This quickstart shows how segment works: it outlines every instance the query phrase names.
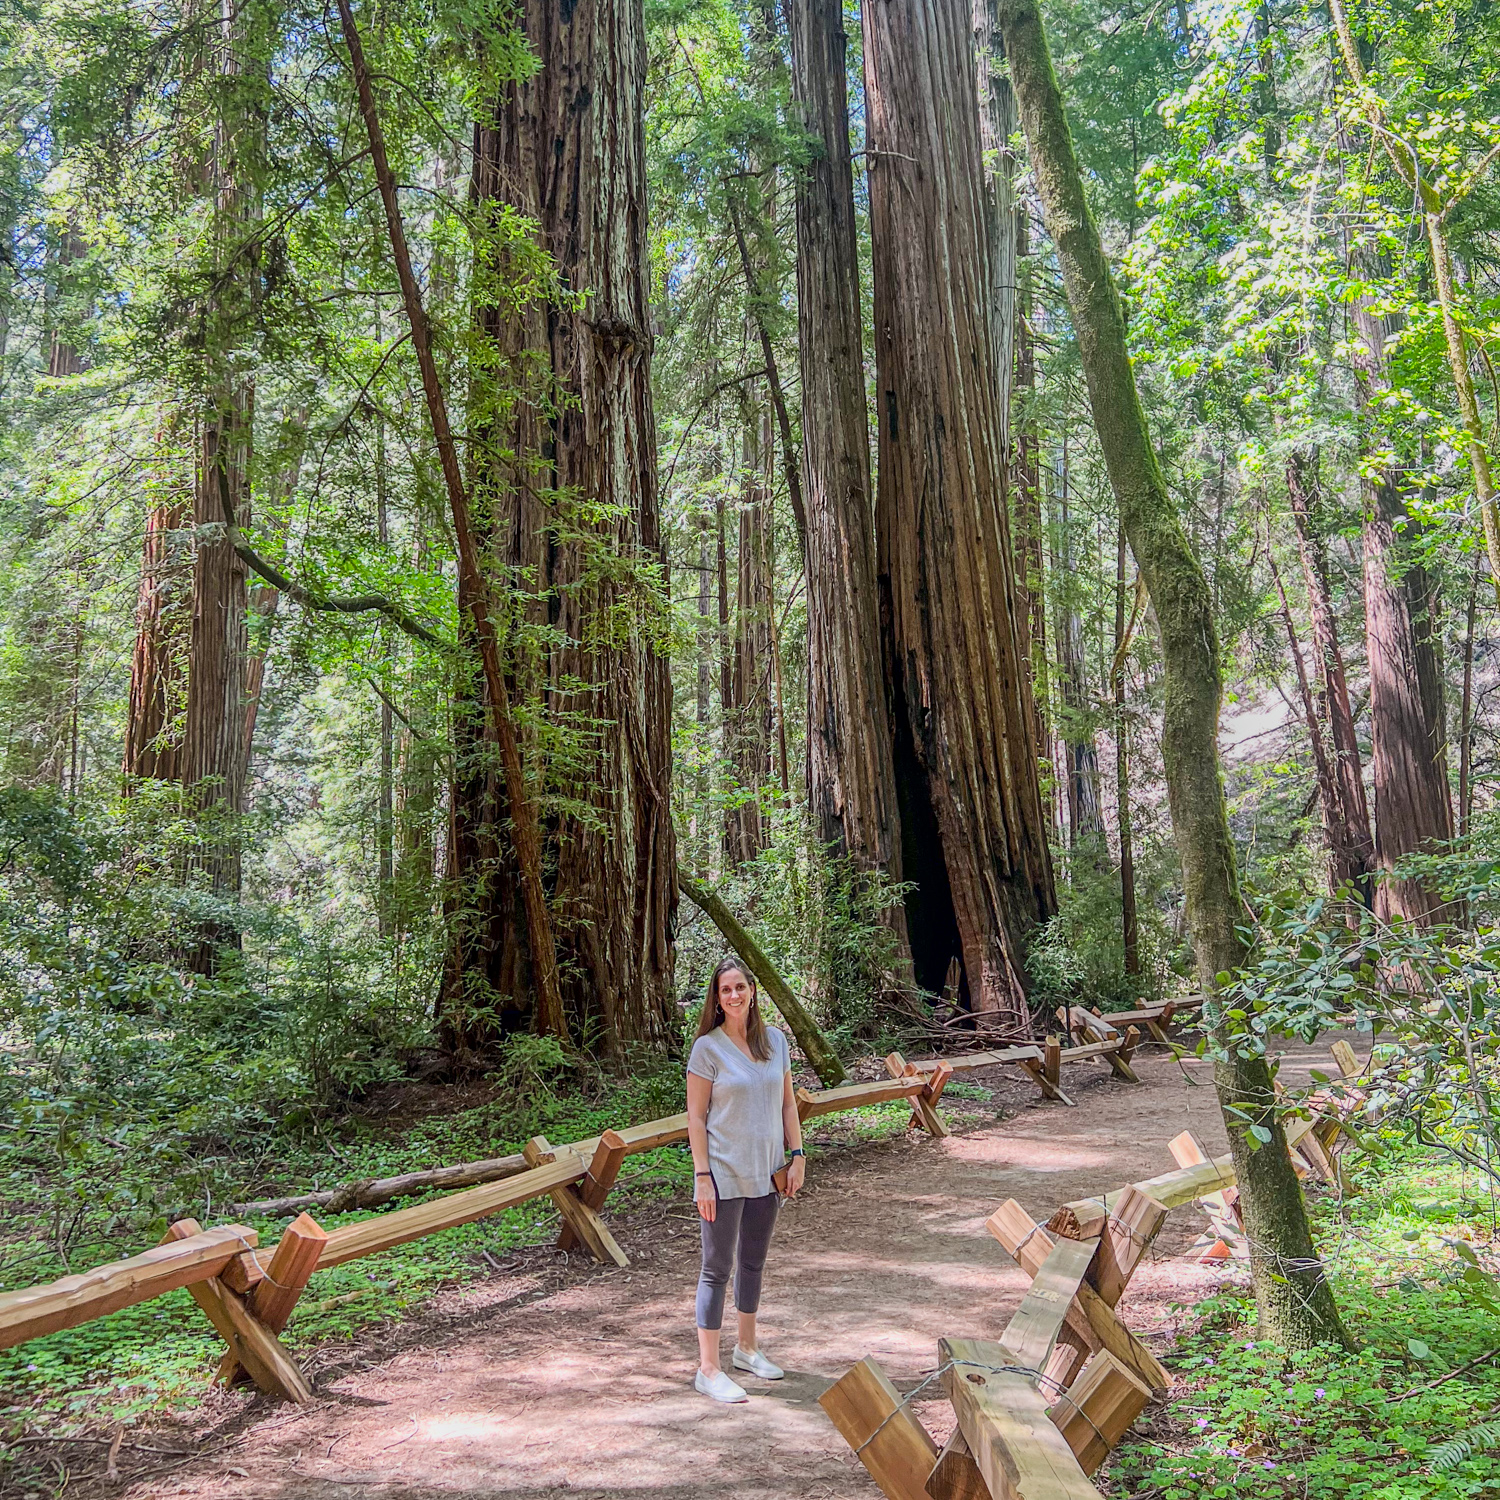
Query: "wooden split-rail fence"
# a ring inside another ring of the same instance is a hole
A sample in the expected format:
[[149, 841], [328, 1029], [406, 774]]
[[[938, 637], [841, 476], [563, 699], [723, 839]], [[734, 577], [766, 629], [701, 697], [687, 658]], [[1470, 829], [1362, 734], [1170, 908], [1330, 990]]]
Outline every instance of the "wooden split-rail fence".
[[[1041, 1226], [1013, 1199], [990, 1216], [986, 1227], [1033, 1282], [998, 1342], [954, 1337], [938, 1340], [938, 1370], [903, 1397], [874, 1359], [861, 1360], [823, 1394], [819, 1403], [889, 1500], [1100, 1500], [1091, 1478], [1151, 1400], [1167, 1393], [1172, 1378], [1151, 1349], [1125, 1323], [1117, 1308], [1133, 1274], [1149, 1250], [1169, 1210], [1196, 1202], [1208, 1213], [1207, 1256], [1221, 1259], [1243, 1247], [1232, 1156], [1211, 1159], [1186, 1131], [1170, 1143], [1177, 1169], [1105, 1195], [1064, 1204]], [[1341, 1116], [1331, 1097], [1326, 1112], [1285, 1122], [1288, 1149], [1298, 1173], [1340, 1183]], [[913, 1396], [938, 1381], [956, 1418], [949, 1440], [940, 1448], [909, 1406]], [[1361, 1071], [1350, 1046], [1338, 1041], [1333, 1055], [1345, 1080]]]
[[[312, 1390], [279, 1337], [314, 1273], [490, 1216], [546, 1194], [563, 1218], [559, 1248], [580, 1246], [599, 1262], [629, 1263], [600, 1213], [626, 1157], [687, 1139], [687, 1115], [680, 1114], [553, 1148], [544, 1137], [532, 1138], [514, 1162], [507, 1157], [433, 1174], [484, 1168], [498, 1179], [326, 1232], [306, 1211], [297, 1215], [274, 1245], [261, 1247], [256, 1229], [236, 1223], [204, 1229], [191, 1218], [172, 1223], [163, 1242], [144, 1253], [36, 1286], [0, 1294], [0, 1349], [96, 1319], [185, 1286], [228, 1346], [215, 1377], [227, 1383], [246, 1376], [265, 1392], [305, 1405], [313, 1399]], [[886, 1060], [889, 1078], [817, 1091], [795, 1091], [802, 1120], [904, 1099], [912, 1105], [911, 1123], [940, 1138], [950, 1133], [937, 1107], [946, 1086], [957, 1072], [1005, 1063], [1019, 1066], [1038, 1083], [1046, 1097], [1066, 1099], [1059, 1086], [1062, 1063], [1102, 1056], [1132, 1080], [1128, 1058], [1137, 1038], [1133, 1030], [1092, 1036], [1066, 1048], [1054, 1037], [1043, 1046], [1021, 1046], [909, 1063], [895, 1052]], [[1173, 1006], [1153, 1009], [1155, 1025], [1171, 1022]], [[1080, 1029], [1110, 1025], [1083, 1011]]]

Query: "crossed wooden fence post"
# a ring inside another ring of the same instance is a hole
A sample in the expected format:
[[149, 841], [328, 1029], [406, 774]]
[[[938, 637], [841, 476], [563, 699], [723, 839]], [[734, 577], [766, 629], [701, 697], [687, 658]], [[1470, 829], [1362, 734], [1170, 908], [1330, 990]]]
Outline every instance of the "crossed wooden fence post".
[[[1121, 1320], [1115, 1308], [1172, 1207], [1200, 1201], [1209, 1211], [1213, 1241], [1233, 1234], [1235, 1181], [1232, 1157], [1210, 1160], [1188, 1131], [1171, 1143], [1177, 1170], [1097, 1198], [1064, 1204], [1043, 1227], [1014, 1199], [1001, 1204], [986, 1223], [990, 1231], [1033, 1282], [998, 1342], [945, 1338], [938, 1343], [938, 1371], [923, 1384], [940, 1379], [958, 1423], [941, 1452], [880, 1367], [868, 1358], [855, 1365], [819, 1399], [824, 1409], [889, 1500], [1099, 1500], [1090, 1479], [1150, 1400], [1170, 1388], [1170, 1376], [1153, 1353]], [[1288, 1149], [1295, 1155], [1310, 1138], [1332, 1153], [1339, 1123], [1316, 1119], [1288, 1122]], [[1337, 1059], [1346, 1078], [1355, 1072], [1352, 1055]]]

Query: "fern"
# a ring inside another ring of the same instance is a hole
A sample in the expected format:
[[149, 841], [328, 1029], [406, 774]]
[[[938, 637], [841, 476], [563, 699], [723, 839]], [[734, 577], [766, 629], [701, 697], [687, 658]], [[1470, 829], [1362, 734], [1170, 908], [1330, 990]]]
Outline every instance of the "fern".
[[1429, 1462], [1433, 1471], [1439, 1472], [1455, 1468], [1476, 1452], [1500, 1445], [1500, 1421], [1487, 1421], [1471, 1426], [1449, 1439], [1432, 1447], [1429, 1451]]

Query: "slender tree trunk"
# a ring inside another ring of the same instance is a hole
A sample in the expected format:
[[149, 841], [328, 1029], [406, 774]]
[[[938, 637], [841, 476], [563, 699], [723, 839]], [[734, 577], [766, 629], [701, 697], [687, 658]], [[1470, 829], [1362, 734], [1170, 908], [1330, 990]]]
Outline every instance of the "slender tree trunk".
[[735, 623], [733, 686], [734, 718], [728, 725], [733, 747], [732, 763], [736, 782], [736, 799], [726, 815], [725, 855], [731, 869], [756, 858], [767, 845], [759, 798], [772, 773], [771, 739], [772, 733], [769, 559], [766, 520], [768, 497], [764, 469], [765, 450], [760, 411], [751, 407], [745, 414], [741, 479], [743, 488], [739, 507], [738, 584]]
[[710, 720], [712, 693], [713, 636], [711, 626], [712, 562], [707, 518], [700, 520], [697, 610], [695, 717], [701, 731], [705, 730]]
[[1361, 761], [1338, 634], [1325, 548], [1317, 519], [1317, 456], [1298, 450], [1287, 459], [1286, 476], [1320, 672], [1321, 697], [1328, 728], [1332, 765], [1334, 803], [1327, 811], [1331, 858], [1330, 873], [1334, 886], [1351, 883], [1367, 906], [1374, 906], [1373, 876], [1374, 852]]
[[[1012, 385], [1009, 482], [1015, 536], [1017, 588], [1024, 603], [1028, 626], [1030, 676], [1035, 754], [1051, 764], [1050, 732], [1045, 707], [1049, 690], [1046, 617], [1046, 579], [1039, 440], [1035, 408], [1036, 394], [1031, 263], [1027, 212], [1019, 211], [1015, 214], [1017, 282], [1014, 377]], [[1056, 811], [1046, 782], [1043, 786], [1044, 815], [1049, 830], [1056, 825]]]
[[1128, 647], [1126, 616], [1126, 574], [1127, 540], [1122, 524], [1117, 533], [1114, 639], [1115, 646], [1112, 668], [1115, 716], [1117, 818], [1120, 858], [1122, 936], [1125, 973], [1131, 976], [1140, 975], [1139, 932], [1133, 846], [1133, 829], [1130, 799], [1129, 738], [1126, 689], [1126, 659]]
[[1316, 784], [1323, 815], [1325, 838], [1329, 851], [1329, 882], [1331, 891], [1337, 893], [1349, 877], [1345, 869], [1341, 798], [1333, 764], [1330, 757], [1283, 580], [1270, 549], [1268, 536], [1267, 558], [1279, 604], [1279, 610], [1287, 639], [1314, 762]]
[[1468, 836], [1472, 811], [1473, 670], [1479, 558], [1476, 554], [1467, 601], [1463, 658], [1463, 677], [1460, 722], [1459, 817], [1458, 831], [1461, 837]]
[[[815, 155], [797, 182], [798, 292], [803, 485], [807, 517], [805, 546], [808, 648], [808, 796], [819, 837], [835, 854], [897, 882], [903, 878], [891, 717], [881, 656], [874, 527], [858, 273], [858, 249], [849, 143], [844, 13], [841, 0], [803, 0], [792, 8], [793, 91], [803, 126], [815, 140]], [[897, 972], [905, 976], [911, 963], [904, 906], [896, 905], [885, 916], [895, 935]]]
[[[1131, 368], [1120, 303], [1087, 202], [1035, 0], [999, 0], [999, 17], [1048, 230], [1057, 249], [1100, 443], [1123, 525], [1158, 618], [1166, 683], [1162, 741], [1170, 810], [1183, 869], [1187, 914], [1211, 1021], [1219, 973], [1240, 967], [1245, 955], [1236, 864], [1221, 784], [1217, 732], [1222, 689], [1217, 631], [1207, 579], [1184, 531], [1154, 451]], [[1242, 1057], [1221, 1031], [1215, 1077], [1230, 1137], [1252, 1256], [1251, 1269], [1262, 1326], [1269, 1335], [1292, 1348], [1347, 1340], [1322, 1267], [1315, 1254], [1308, 1220], [1276, 1110], [1272, 1076], [1264, 1057]], [[1270, 1137], [1260, 1149], [1246, 1127], [1261, 1127]]]
[[746, 284], [747, 302], [760, 344], [766, 372], [768, 393], [775, 416], [781, 447], [783, 474], [787, 483], [799, 540], [799, 547], [805, 555], [807, 526], [805, 507], [801, 484], [800, 460], [793, 440], [788, 409], [774, 348], [765, 291], [751, 255], [740, 212], [731, 204], [729, 216]]
[[1024, 624], [1016, 589], [1005, 493], [1005, 418], [994, 320], [986, 178], [980, 151], [971, 9], [959, 0], [917, 0], [863, 7], [874, 275], [879, 456], [877, 507], [877, 572], [895, 725], [897, 786], [902, 796], [903, 871], [917, 887], [908, 909], [917, 980], [937, 991], [954, 956], [961, 956], [969, 1004], [1023, 1033], [1031, 1028], [1025, 1001], [1024, 947], [1032, 927], [1054, 913], [1055, 895], [1037, 772]]
[[1079, 573], [1069, 509], [1070, 495], [1069, 436], [1064, 430], [1058, 492], [1062, 556], [1058, 582], [1065, 596], [1060, 609], [1058, 677], [1062, 710], [1061, 723], [1066, 756], [1069, 845], [1075, 852], [1081, 848], [1097, 863], [1103, 856], [1104, 824], [1099, 792], [1098, 753], [1092, 726], [1092, 710], [1088, 701], [1082, 620], [1073, 598]]
[[[395, 763], [394, 720], [389, 697], [381, 696], [379, 715], [379, 770], [376, 821], [377, 865], [377, 908], [381, 936], [390, 936], [394, 931], [395, 819], [394, 794]], [[377, 416], [376, 476], [377, 538], [383, 550], [389, 546], [388, 500], [385, 474], [385, 439], [383, 418]], [[394, 661], [390, 628], [382, 622], [381, 632], [388, 693]]]
[[[480, 463], [502, 558], [542, 599], [548, 628], [565, 643], [517, 665], [519, 683], [537, 694], [549, 722], [592, 721], [581, 770], [558, 790], [588, 806], [587, 814], [560, 814], [546, 832], [563, 990], [567, 1010], [618, 1059], [637, 1046], [664, 1049], [676, 1035], [672, 934], [676, 908], [675, 843], [669, 805], [671, 684], [658, 623], [666, 560], [658, 508], [655, 429], [649, 377], [651, 326], [643, 119], [645, 36], [640, 0], [585, 0], [562, 9], [546, 0], [525, 0], [515, 21], [541, 66], [524, 80], [505, 86], [490, 122], [476, 128], [472, 197], [483, 213], [511, 205], [533, 220], [565, 286], [589, 296], [534, 303], [517, 314], [482, 296], [480, 332], [513, 368], [540, 370], [541, 400], [528, 400]], [[517, 473], [503, 454], [522, 455]]]

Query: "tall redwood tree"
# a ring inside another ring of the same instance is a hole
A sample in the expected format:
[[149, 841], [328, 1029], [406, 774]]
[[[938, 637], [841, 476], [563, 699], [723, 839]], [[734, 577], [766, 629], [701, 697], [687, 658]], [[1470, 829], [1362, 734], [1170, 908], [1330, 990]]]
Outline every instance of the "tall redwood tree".
[[1006, 506], [1004, 383], [995, 333], [988, 190], [981, 149], [971, 8], [954, 0], [866, 5], [863, 13], [874, 281], [878, 417], [877, 570], [894, 719], [896, 776], [902, 804], [905, 876], [917, 886], [908, 911], [917, 979], [938, 989], [951, 958], [960, 957], [970, 1006], [1028, 1032], [1023, 964], [1026, 936], [1056, 905], [1036, 763], [1023, 601], [1018, 598]]
[[[646, 59], [641, 0], [584, 0], [569, 6], [526, 0], [514, 17], [539, 65], [525, 80], [505, 86], [489, 122], [475, 129], [471, 198], [497, 222], [508, 204], [534, 220], [561, 287], [518, 312], [479, 291], [477, 320], [495, 370], [522, 391], [511, 406], [490, 403], [483, 373], [476, 383], [476, 519], [488, 528], [493, 562], [525, 595], [513, 663], [517, 684], [550, 738], [560, 731], [572, 742], [569, 754], [544, 756], [554, 809], [546, 827], [551, 907], [565, 1004], [575, 1036], [596, 1028], [605, 1048], [618, 1056], [635, 1044], [663, 1047], [671, 1034], [675, 843], [669, 807], [671, 687], [658, 607], [665, 555], [658, 510], [655, 430], [649, 374], [651, 340], [642, 101]], [[452, 1012], [458, 986], [505, 1006], [523, 1004], [527, 960], [512, 897], [514, 878], [503, 835], [504, 801], [471, 717], [466, 759], [454, 789], [454, 878], [461, 892], [444, 1000]]]
[[[841, 0], [801, 0], [792, 11], [793, 90], [802, 126], [813, 139], [814, 154], [798, 180], [796, 198], [799, 341], [802, 396], [802, 470], [806, 523], [809, 799], [820, 839], [859, 868], [903, 879], [891, 716], [882, 664], [853, 182], [850, 158], [844, 20]], [[905, 912], [899, 905], [890, 912], [902, 968], [908, 960]]]

